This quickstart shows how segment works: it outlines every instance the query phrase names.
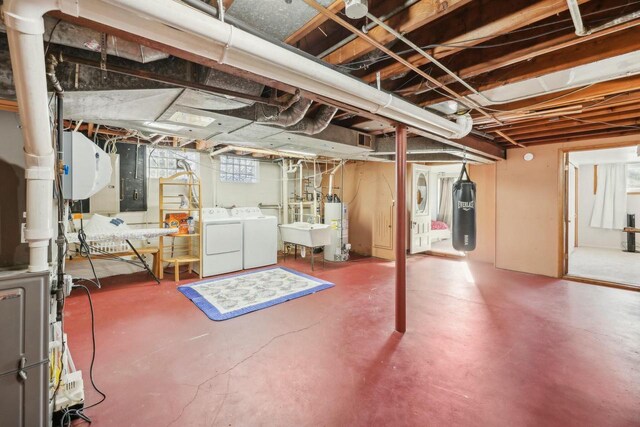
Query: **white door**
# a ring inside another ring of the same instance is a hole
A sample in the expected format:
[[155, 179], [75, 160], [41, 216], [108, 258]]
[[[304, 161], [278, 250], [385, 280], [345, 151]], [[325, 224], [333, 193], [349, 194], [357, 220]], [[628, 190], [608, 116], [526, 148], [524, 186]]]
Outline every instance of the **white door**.
[[429, 175], [428, 168], [420, 165], [413, 165], [412, 194], [411, 201], [410, 224], [410, 253], [413, 254], [426, 251], [431, 248], [430, 235], [429, 236], [431, 219], [429, 212], [429, 187], [428, 189]]

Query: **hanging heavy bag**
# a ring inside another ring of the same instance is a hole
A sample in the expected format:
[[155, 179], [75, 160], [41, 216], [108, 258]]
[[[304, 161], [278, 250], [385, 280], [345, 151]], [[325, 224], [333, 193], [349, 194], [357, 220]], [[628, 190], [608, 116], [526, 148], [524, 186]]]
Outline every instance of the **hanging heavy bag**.
[[466, 163], [463, 163], [462, 170], [458, 179], [453, 185], [453, 189], [452, 193], [453, 201], [452, 230], [452, 240], [453, 246], [456, 250], [468, 252], [474, 250], [476, 245], [476, 188], [475, 183], [471, 181], [466, 167]]

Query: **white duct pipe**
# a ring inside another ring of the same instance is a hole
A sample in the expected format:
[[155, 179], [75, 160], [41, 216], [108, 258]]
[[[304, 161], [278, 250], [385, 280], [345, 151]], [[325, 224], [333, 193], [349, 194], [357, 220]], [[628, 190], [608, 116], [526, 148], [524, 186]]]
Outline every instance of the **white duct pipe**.
[[52, 233], [52, 219], [54, 167], [55, 154], [52, 145], [52, 136], [49, 121], [49, 110], [47, 102], [47, 86], [45, 72], [45, 60], [43, 42], [44, 23], [43, 14], [59, 7], [56, 1], [29, 1], [5, 0], [3, 7], [3, 17], [6, 26], [14, 81], [23, 133], [25, 157], [26, 198], [26, 222], [25, 237], [29, 246], [29, 271], [36, 272], [48, 270], [48, 248]]
[[313, 186], [312, 184], [313, 192], [313, 202], [312, 211], [313, 219], [313, 223], [316, 223], [317, 209], [318, 208], [317, 201], [318, 203], [317, 196], [317, 187], [318, 189], [316, 182], [316, 162], [314, 158], [313, 163]]
[[584, 25], [578, 2], [577, 0], [567, 0], [567, 4], [575, 29], [575, 34], [580, 37], [586, 36], [624, 23], [632, 21], [640, 17], [640, 11], [636, 11], [619, 17], [598, 26], [590, 28], [586, 28]]
[[[27, 190], [27, 222], [25, 235], [30, 247], [30, 271], [43, 271], [48, 269], [47, 258], [48, 243], [52, 235], [51, 219], [52, 213], [51, 185], [54, 177], [54, 153], [49, 126], [43, 43], [44, 22], [43, 15], [49, 11], [58, 10], [70, 16], [81, 17], [186, 51], [190, 53], [279, 81], [388, 118], [415, 128], [449, 138], [461, 138], [471, 130], [471, 117], [460, 118], [456, 124], [390, 94], [378, 90], [366, 84], [222, 22], [184, 4], [171, 0], [4, 0], [2, 10], [8, 37], [14, 78], [25, 143]], [[147, 18], [142, 21], [120, 7]]]
[[302, 222], [304, 221], [304, 214], [303, 210], [304, 210], [303, 188], [303, 163], [299, 161], [299, 195], [300, 199], [299, 208], [299, 221]]
[[329, 184], [328, 195], [331, 196], [333, 195], [333, 188], [334, 176], [338, 169], [343, 166], [344, 162], [345, 161], [340, 161], [338, 165], [332, 169], [330, 173], [329, 180]]
[[[470, 116], [461, 117], [455, 123], [425, 110], [391, 94], [376, 89], [360, 81], [331, 69], [218, 20], [204, 13], [172, 0], [104, 0], [111, 4], [125, 8], [134, 13], [178, 29], [192, 36], [190, 40], [198, 44], [205, 40], [210, 40], [205, 51], [190, 43], [184, 47], [188, 51], [240, 69], [264, 76], [349, 105], [378, 114], [387, 118], [421, 130], [449, 138], [461, 138], [468, 134], [472, 125]], [[175, 47], [175, 41], [167, 30], [150, 35], [141, 24], [124, 29], [118, 21], [107, 24]], [[80, 16], [105, 23], [106, 16], [92, 14], [87, 5], [93, 5], [95, 1], [87, 0], [81, 3]], [[100, 8], [108, 16], [118, 13], [110, 9]]]
[[281, 167], [282, 169], [282, 198], [281, 196], [282, 204], [281, 202], [282, 208], [282, 224], [288, 224], [288, 209], [289, 211], [288, 202], [289, 198], [288, 197], [288, 176], [289, 160], [284, 160], [283, 158]]
[[575, 30], [576, 35], [581, 36], [585, 35], [585, 30], [579, 6], [576, 0], [567, 0], [567, 4], [572, 20], [574, 24]]

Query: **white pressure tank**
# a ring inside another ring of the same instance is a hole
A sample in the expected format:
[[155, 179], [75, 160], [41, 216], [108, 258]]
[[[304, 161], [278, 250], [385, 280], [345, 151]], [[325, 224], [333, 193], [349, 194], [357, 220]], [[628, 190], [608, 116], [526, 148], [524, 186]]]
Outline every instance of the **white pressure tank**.
[[324, 204], [324, 224], [331, 225], [331, 244], [324, 246], [324, 259], [328, 261], [347, 261], [349, 258], [349, 252], [350, 246], [348, 243], [348, 212], [347, 205], [343, 203], [330, 203], [328, 202]]

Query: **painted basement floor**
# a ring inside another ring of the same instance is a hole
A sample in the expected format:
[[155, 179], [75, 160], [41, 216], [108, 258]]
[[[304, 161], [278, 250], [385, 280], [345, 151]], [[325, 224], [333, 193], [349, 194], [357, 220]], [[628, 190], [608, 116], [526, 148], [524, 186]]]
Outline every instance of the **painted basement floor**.
[[[223, 322], [212, 322], [166, 279], [159, 287], [143, 273], [104, 280], [104, 288], [93, 292], [96, 315], [97, 354], [94, 380], [107, 394], [107, 401], [87, 411], [96, 426], [447, 426], [451, 425], [520, 426], [640, 426], [640, 293], [499, 270], [487, 265], [418, 255], [408, 260], [408, 329], [404, 337], [394, 333], [394, 263], [373, 259], [363, 259], [310, 272], [308, 261], [288, 259], [284, 265], [336, 283], [332, 289]], [[87, 380], [91, 350], [89, 312], [86, 296], [78, 290], [67, 300], [66, 323], [71, 351], [78, 367], [83, 370], [89, 404], [98, 398]]]

